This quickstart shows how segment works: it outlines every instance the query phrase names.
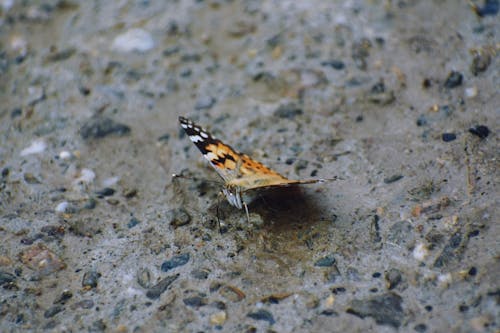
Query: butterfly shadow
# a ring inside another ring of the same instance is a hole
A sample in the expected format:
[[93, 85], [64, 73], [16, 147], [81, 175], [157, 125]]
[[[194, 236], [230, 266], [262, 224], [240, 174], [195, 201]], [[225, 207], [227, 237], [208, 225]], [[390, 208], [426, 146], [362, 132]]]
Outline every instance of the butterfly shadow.
[[317, 196], [309, 195], [310, 190], [302, 188], [301, 186], [287, 186], [289, 187], [268, 188], [257, 192], [254, 199], [249, 206], [250, 213], [256, 213], [261, 217], [263, 224], [263, 228], [272, 232], [280, 232], [294, 228], [300, 229], [312, 227], [317, 221], [325, 219], [325, 212], [329, 209], [322, 206], [317, 200]]

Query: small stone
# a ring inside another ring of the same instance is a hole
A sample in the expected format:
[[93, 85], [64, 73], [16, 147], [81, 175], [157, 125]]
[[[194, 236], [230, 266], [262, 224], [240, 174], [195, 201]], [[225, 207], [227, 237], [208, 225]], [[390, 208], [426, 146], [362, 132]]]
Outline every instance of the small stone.
[[478, 93], [479, 92], [477, 87], [475, 86], [471, 87], [469, 87], [465, 88], [464, 93], [466, 98], [472, 99], [473, 98], [477, 97]]
[[324, 257], [319, 259], [315, 262], [314, 266], [319, 267], [330, 267], [334, 265], [336, 261], [333, 255], [328, 255]]
[[55, 305], [45, 311], [44, 313], [44, 317], [46, 318], [50, 318], [54, 316], [64, 310], [64, 308], [60, 305]]
[[207, 298], [203, 295], [195, 295], [197, 296], [188, 297], [183, 299], [184, 304], [187, 306], [193, 307], [194, 308], [198, 308], [204, 306], [208, 304]]
[[142, 287], [146, 289], [152, 288], [151, 287], [151, 273], [149, 269], [145, 268], [142, 269], [138, 271], [136, 279], [137, 279], [137, 283]]
[[155, 44], [152, 36], [149, 32], [142, 29], [135, 28], [127, 31], [126, 32], [115, 37], [112, 44], [112, 48], [117, 51], [126, 53], [131, 52], [145, 52], [150, 50], [154, 48]]
[[500, 1], [498, 0], [485, 0], [483, 6], [481, 7], [478, 6], [474, 4], [473, 3], [472, 7], [477, 16], [482, 17], [490, 15], [492, 16], [496, 15], [499, 11], [500, 7]]
[[175, 274], [177, 275], [170, 276], [165, 278], [161, 280], [154, 286], [147, 291], [146, 296], [150, 299], [156, 299], [160, 297], [161, 295], [169, 286], [171, 284], [178, 278], [179, 274]]
[[185, 209], [181, 208], [176, 208], [178, 209], [173, 209], [167, 212], [166, 217], [167, 223], [168, 223], [175, 228], [186, 225], [191, 221], [191, 217]]
[[80, 183], [84, 184], [88, 184], [92, 182], [95, 178], [96, 175], [95, 174], [91, 169], [83, 168], [84, 169], [80, 170], [78, 177], [73, 181], [78, 184]]
[[162, 272], [166, 272], [177, 267], [185, 265], [189, 260], [190, 258], [190, 254], [188, 253], [182, 253], [184, 254], [177, 255], [166, 261], [162, 263], [161, 268]]
[[102, 189], [95, 192], [96, 195], [100, 198], [102, 198], [108, 196], [112, 196], [115, 192], [116, 191], [112, 188], [106, 187]]
[[361, 318], [369, 317], [373, 317], [378, 325], [389, 325], [398, 328], [400, 327], [404, 318], [404, 313], [401, 305], [402, 299], [398, 294], [392, 293], [389, 293], [362, 300], [355, 300], [351, 302], [351, 305], [346, 312], [355, 315]]
[[485, 139], [489, 135], [490, 131], [488, 127], [484, 125], [477, 125], [479, 126], [471, 127], [469, 130], [470, 133], [477, 136], [481, 139]]
[[429, 255], [429, 251], [427, 246], [423, 243], [418, 243], [415, 247], [413, 251], [413, 257], [417, 260], [423, 262], [428, 255]]
[[439, 268], [447, 266], [451, 263], [456, 261], [460, 259], [462, 251], [461, 247], [462, 247], [463, 238], [461, 232], [457, 232], [452, 235], [443, 249], [441, 253], [435, 261], [434, 267]]
[[32, 185], [37, 184], [41, 184], [41, 181], [37, 178], [31, 173], [27, 172], [23, 174], [23, 177], [26, 183]]
[[58, 297], [54, 300], [53, 304], [65, 304], [68, 300], [72, 298], [73, 294], [70, 290], [64, 290], [59, 297]]
[[196, 102], [195, 107], [194, 105], [195, 110], [201, 110], [208, 109], [212, 108], [215, 104], [216, 103], [216, 99], [214, 97], [208, 96], [200, 96]]
[[227, 319], [227, 315], [226, 311], [220, 311], [216, 313], [215, 313], [210, 316], [210, 324], [213, 325], [217, 325], [219, 326], [224, 324]]
[[414, 326], [414, 330], [419, 333], [423, 333], [426, 332], [427, 328], [426, 324], [422, 323], [418, 324]]
[[110, 135], [115, 135], [122, 136], [127, 135], [130, 131], [130, 127], [124, 124], [118, 123], [111, 119], [106, 117], [100, 116], [94, 116], [87, 121], [80, 129], [79, 133], [84, 140], [96, 139], [100, 139]]
[[100, 278], [101, 274], [95, 271], [87, 271], [86, 273], [85, 271], [82, 281], [82, 285], [84, 289], [92, 289], [97, 287], [99, 278]]
[[256, 310], [258, 311], [248, 313], [247, 316], [248, 317], [253, 319], [258, 320], [268, 321], [270, 325], [272, 325], [276, 322], [275, 321], [272, 315], [269, 311], [262, 309]]
[[403, 178], [404, 178], [404, 176], [400, 174], [396, 174], [391, 176], [390, 177], [384, 178], [384, 183], [389, 184], [397, 181]]
[[0, 271], [0, 286], [3, 286], [13, 282], [16, 280], [16, 276], [10, 273], [4, 271]]
[[340, 60], [329, 60], [321, 62], [321, 66], [327, 66], [331, 67], [336, 70], [341, 70], [345, 68], [345, 63]]
[[293, 119], [297, 116], [302, 115], [303, 113], [303, 109], [298, 106], [294, 104], [287, 104], [285, 105], [280, 105], [277, 110], [274, 111], [273, 115], [280, 118]]
[[24, 149], [19, 153], [22, 157], [33, 154], [39, 154], [44, 152], [47, 147], [46, 143], [42, 140], [40, 139], [32, 142], [30, 146]]
[[208, 278], [210, 271], [209, 269], [196, 269], [191, 272], [191, 276], [197, 279], [201, 280], [205, 280]]
[[133, 217], [132, 217], [127, 224], [127, 227], [130, 229], [134, 227], [140, 223], [140, 222], [137, 218]]
[[21, 257], [21, 261], [31, 269], [35, 270], [40, 274], [45, 276], [53, 273], [60, 270], [64, 269], [66, 266], [64, 262], [54, 253], [50, 250], [42, 243], [37, 243], [39, 244], [34, 245], [22, 252]]
[[487, 70], [487, 69], [491, 63], [491, 57], [488, 52], [487, 52], [480, 50], [476, 50], [472, 52], [473, 56], [473, 58], [471, 66], [471, 72], [476, 76], [481, 73]]
[[398, 269], [392, 268], [385, 272], [386, 287], [390, 290], [394, 289], [401, 281], [402, 279], [401, 271], [398, 270]]
[[453, 141], [456, 139], [456, 134], [454, 133], [443, 133], [442, 135], [442, 139], [444, 142], [448, 142]]
[[444, 87], [450, 89], [455, 88], [461, 85], [463, 81], [463, 76], [460, 72], [456, 71], [451, 71], [448, 76], [444, 84]]

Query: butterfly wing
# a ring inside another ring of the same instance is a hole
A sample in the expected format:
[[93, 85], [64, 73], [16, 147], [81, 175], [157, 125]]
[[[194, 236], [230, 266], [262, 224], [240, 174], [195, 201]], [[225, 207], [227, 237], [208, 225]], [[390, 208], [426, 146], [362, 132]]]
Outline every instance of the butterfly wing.
[[239, 173], [238, 166], [240, 163], [240, 154], [238, 153], [228, 145], [215, 138], [208, 132], [189, 119], [183, 117], [179, 117], [179, 121], [182, 127], [191, 140], [200, 151], [210, 164], [223, 179], [227, 183], [236, 177]]

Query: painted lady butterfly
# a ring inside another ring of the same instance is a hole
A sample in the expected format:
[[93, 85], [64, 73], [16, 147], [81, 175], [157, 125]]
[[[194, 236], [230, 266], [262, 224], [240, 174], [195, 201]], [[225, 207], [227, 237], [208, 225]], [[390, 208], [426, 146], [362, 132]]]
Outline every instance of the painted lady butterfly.
[[216, 139], [209, 133], [189, 119], [183, 117], [179, 117], [181, 126], [192, 141], [221, 177], [224, 181], [222, 192], [230, 204], [240, 209], [244, 207], [248, 218], [248, 209], [247, 205], [242, 198], [243, 193], [250, 190], [263, 188], [316, 183], [334, 180], [338, 178], [330, 179], [290, 180], [260, 163], [254, 160], [247, 155], [238, 152], [218, 139]]

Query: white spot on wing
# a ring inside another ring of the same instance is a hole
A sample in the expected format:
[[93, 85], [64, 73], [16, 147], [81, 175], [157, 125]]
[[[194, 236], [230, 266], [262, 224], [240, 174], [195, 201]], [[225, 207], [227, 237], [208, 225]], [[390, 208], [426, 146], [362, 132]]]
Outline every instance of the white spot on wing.
[[208, 134], [204, 132], [200, 132], [200, 136], [206, 139], [207, 137], [208, 139]]
[[204, 141], [204, 139], [198, 135], [194, 135], [190, 136], [190, 138], [194, 143], [202, 141]]
[[212, 152], [209, 152], [205, 154], [205, 157], [209, 160], [211, 161], [216, 159], [218, 158], [217, 155]]

